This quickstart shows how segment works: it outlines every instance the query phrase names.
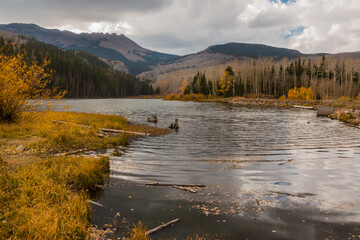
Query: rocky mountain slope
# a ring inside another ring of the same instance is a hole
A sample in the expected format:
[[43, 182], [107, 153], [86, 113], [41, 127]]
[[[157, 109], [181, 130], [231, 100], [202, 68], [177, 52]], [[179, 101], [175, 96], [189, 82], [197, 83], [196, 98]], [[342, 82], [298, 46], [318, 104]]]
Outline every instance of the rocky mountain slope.
[[0, 25], [0, 30], [17, 34], [21, 34], [32, 37], [40, 41], [62, 48], [69, 50], [69, 49], [84, 50], [102, 59], [117, 69], [134, 74], [140, 73], [149, 69], [149, 66], [161, 63], [163, 62], [177, 57], [178, 56], [153, 51], [143, 48], [133, 41], [124, 35], [97, 33], [82, 33], [78, 34], [68, 31], [61, 31], [57, 29], [46, 29], [34, 24], [29, 24], [11, 23], [13, 24]]

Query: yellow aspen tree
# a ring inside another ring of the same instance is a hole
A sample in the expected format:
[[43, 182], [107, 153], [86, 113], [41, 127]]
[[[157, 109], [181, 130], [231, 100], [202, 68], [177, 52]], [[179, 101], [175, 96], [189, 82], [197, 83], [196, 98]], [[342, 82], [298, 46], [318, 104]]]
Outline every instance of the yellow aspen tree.
[[189, 82], [188, 81], [184, 79], [181, 84], [180, 90], [182, 94], [183, 96], [186, 89], [189, 85]]
[[[45, 68], [49, 65], [49, 61], [45, 60], [43, 66], [39, 66], [35, 62], [32, 66], [28, 66], [25, 62], [22, 55], [11, 56], [7, 56], [0, 54], [0, 120], [5, 121], [13, 121], [20, 117], [22, 112], [33, 109], [41, 103], [37, 100], [52, 99], [50, 98], [58, 99], [64, 97], [64, 92], [58, 92], [57, 89], [51, 89], [50, 86], [52, 74], [45, 71]], [[32, 102], [28, 100], [33, 99]]]

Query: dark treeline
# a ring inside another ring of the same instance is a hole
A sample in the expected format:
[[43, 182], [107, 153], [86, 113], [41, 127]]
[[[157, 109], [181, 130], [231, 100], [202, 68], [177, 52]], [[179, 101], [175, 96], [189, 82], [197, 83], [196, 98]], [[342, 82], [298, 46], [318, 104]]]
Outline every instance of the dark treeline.
[[360, 61], [352, 59], [327, 58], [323, 57], [315, 60], [305, 59], [299, 59], [292, 61], [284, 60], [275, 62], [271, 59], [254, 59], [242, 62], [233, 67], [229, 66], [224, 70], [221, 78], [213, 82], [206, 79], [205, 73], [198, 72], [190, 82], [184, 92], [184, 94], [192, 93], [197, 94], [197, 93], [219, 97], [230, 97], [234, 96], [253, 97], [273, 97], [278, 98], [287, 94], [290, 89], [303, 87], [307, 88], [311, 88], [314, 94], [314, 99], [335, 99], [343, 96], [345, 97], [356, 98], [360, 91], [359, 70], [360, 72]]
[[20, 41], [7, 41], [0, 37], [0, 51], [6, 55], [22, 54], [28, 65], [35, 61], [39, 64], [43, 64], [45, 60], [50, 60], [48, 67], [48, 71], [53, 71], [54, 75], [51, 87], [55, 86], [67, 91], [66, 98], [94, 98], [98, 97], [105, 98], [113, 98], [129, 96], [146, 95], [150, 95], [159, 92], [159, 89], [154, 90], [149, 80], [141, 81], [137, 78], [131, 75], [111, 69], [111, 67], [96, 57], [83, 51], [73, 50], [66, 50], [60, 49], [55, 46], [37, 41], [33, 39], [23, 39]]

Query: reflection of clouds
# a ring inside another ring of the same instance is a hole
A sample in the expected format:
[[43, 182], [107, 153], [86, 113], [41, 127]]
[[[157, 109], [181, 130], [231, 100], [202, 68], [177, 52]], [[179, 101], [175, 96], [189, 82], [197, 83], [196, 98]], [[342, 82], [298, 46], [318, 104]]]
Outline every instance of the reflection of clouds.
[[[229, 204], [247, 205], [264, 200], [264, 207], [290, 208], [296, 206], [329, 209], [344, 205], [346, 212], [351, 206], [355, 213], [359, 212], [359, 198], [360, 180], [359, 143], [360, 137], [358, 133], [336, 121], [332, 121], [325, 118], [316, 118], [313, 111], [302, 110], [248, 107], [210, 103], [168, 102], [157, 100], [147, 100], [105, 99], [103, 100], [67, 100], [63, 103], [71, 106], [70, 111], [77, 111], [85, 109], [89, 112], [114, 113], [130, 118], [137, 123], [145, 123], [148, 116], [156, 112], [159, 120], [157, 127], [167, 127], [171, 121], [178, 117], [180, 126], [179, 132], [160, 137], [146, 137], [133, 141], [120, 159], [114, 158], [111, 168], [115, 171], [114, 176], [137, 182], [149, 182], [197, 184], [203, 184], [209, 187], [218, 186], [212, 191]], [[310, 193], [316, 196], [297, 197], [269, 194], [271, 192], [282, 192], [291, 194]]]

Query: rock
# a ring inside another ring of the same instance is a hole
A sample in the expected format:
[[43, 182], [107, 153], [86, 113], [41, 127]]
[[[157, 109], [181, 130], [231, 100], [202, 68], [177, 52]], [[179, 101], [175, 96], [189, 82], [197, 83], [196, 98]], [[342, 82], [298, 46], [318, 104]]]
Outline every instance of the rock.
[[334, 107], [330, 106], [326, 106], [320, 105], [317, 107], [317, 116], [326, 116], [331, 115], [334, 111]]
[[99, 139], [100, 138], [104, 138], [104, 134], [100, 134], [102, 133], [98, 134]]
[[20, 145], [20, 146], [16, 148], [16, 152], [17, 151], [21, 152], [25, 150], [25, 147], [22, 145]]

